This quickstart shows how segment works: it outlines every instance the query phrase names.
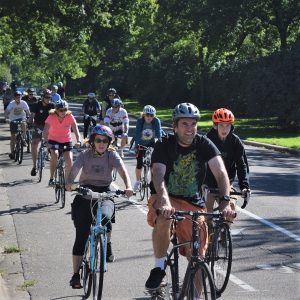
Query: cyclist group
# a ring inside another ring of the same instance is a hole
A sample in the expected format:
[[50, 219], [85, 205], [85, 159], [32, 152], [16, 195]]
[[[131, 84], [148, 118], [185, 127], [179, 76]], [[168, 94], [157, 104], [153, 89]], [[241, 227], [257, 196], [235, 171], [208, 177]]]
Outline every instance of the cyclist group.
[[[226, 219], [232, 221], [235, 216], [236, 199], [229, 196], [236, 175], [243, 196], [248, 204], [250, 198], [249, 169], [244, 147], [240, 139], [234, 132], [234, 115], [230, 110], [223, 108], [217, 109], [212, 116], [213, 126], [206, 136], [197, 133], [197, 123], [200, 119], [200, 110], [192, 103], [179, 103], [173, 111], [173, 133], [162, 137], [161, 121], [156, 116], [156, 109], [150, 105], [145, 106], [141, 115], [137, 121], [134, 137], [136, 148], [135, 184], [133, 189], [123, 159], [125, 146], [128, 140], [129, 119], [128, 114], [115, 89], [111, 88], [108, 92], [106, 101], [100, 106], [94, 93], [89, 93], [82, 107], [84, 118], [84, 138], [88, 145], [87, 149], [79, 154], [73, 165], [72, 160], [72, 142], [71, 129], [75, 134], [77, 148], [82, 142], [76, 120], [68, 108], [68, 103], [63, 99], [49, 101], [54, 92], [45, 89], [41, 100], [30, 110], [26, 101], [20, 100], [21, 96], [19, 92], [15, 92], [13, 101], [9, 103], [5, 111], [6, 117], [12, 120], [19, 119], [24, 120], [28, 117], [40, 131], [33, 136], [32, 147], [33, 166], [31, 176], [36, 176], [36, 163], [37, 147], [43, 130], [45, 143], [51, 153], [49, 186], [53, 184], [53, 175], [57, 161], [57, 152], [52, 146], [58, 144], [64, 146], [63, 154], [65, 159], [66, 190], [71, 191], [75, 179], [81, 169], [79, 184], [96, 192], [107, 192], [112, 182], [112, 169], [116, 168], [125, 186], [126, 197], [131, 196], [141, 188], [141, 172], [145, 148], [139, 146], [154, 147], [151, 162], [152, 172], [151, 187], [151, 195], [148, 201], [147, 223], [153, 228], [152, 241], [154, 257], [154, 266], [145, 285], [149, 291], [158, 289], [165, 275], [165, 262], [170, 239], [171, 222], [170, 217], [177, 210], [204, 211], [212, 212], [215, 201]], [[73, 275], [69, 284], [74, 288], [81, 288], [79, 272], [86, 242], [93, 219], [89, 204], [82, 195], [77, 195], [72, 204], [72, 217], [76, 231], [76, 236], [73, 248]], [[178, 224], [176, 231], [179, 242], [191, 241], [191, 230], [189, 220], [184, 220]], [[204, 256], [207, 248], [207, 227], [204, 217], [199, 217], [200, 256]], [[196, 197], [204, 184], [219, 191], [208, 195], [206, 208], [199, 208]], [[112, 224], [115, 217], [105, 221], [108, 230], [107, 261], [112, 263], [114, 259], [111, 244]], [[11, 124], [11, 152], [9, 156], [13, 157], [15, 127]], [[115, 137], [121, 137], [120, 152], [116, 151], [112, 144]], [[191, 255], [191, 247], [187, 246], [179, 251], [189, 259]], [[88, 137], [89, 117], [93, 117], [91, 133]], [[26, 124], [22, 128], [25, 134]], [[160, 214], [156, 215], [159, 208]]]

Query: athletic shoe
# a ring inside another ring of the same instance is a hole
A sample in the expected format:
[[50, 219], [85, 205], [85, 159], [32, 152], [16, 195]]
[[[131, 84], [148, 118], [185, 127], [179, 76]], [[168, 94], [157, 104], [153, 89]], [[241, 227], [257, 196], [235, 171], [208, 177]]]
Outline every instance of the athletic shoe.
[[54, 186], [55, 184], [54, 180], [52, 179], [50, 179], [48, 183], [48, 186]]
[[115, 258], [114, 253], [113, 255], [112, 249], [111, 242], [109, 242], [108, 241], [107, 246], [106, 261], [109, 262], [114, 262]]
[[37, 172], [36, 168], [32, 168], [31, 172], [31, 176], [36, 176]]
[[80, 276], [79, 273], [74, 273], [70, 281], [70, 287], [71, 285], [73, 289], [78, 289], [82, 288], [80, 280]]
[[14, 159], [15, 157], [16, 156], [12, 153], [10, 153], [9, 156], [10, 159]]
[[159, 288], [166, 274], [164, 270], [163, 270], [159, 267], [155, 267], [157, 268], [152, 269], [150, 273], [150, 275], [145, 285], [146, 289], [151, 290], [155, 290]]

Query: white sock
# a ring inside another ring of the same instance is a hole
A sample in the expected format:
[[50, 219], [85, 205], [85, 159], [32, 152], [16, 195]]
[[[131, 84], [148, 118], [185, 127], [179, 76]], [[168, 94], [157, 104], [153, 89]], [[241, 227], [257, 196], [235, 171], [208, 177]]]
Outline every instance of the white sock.
[[166, 255], [165, 257], [159, 258], [155, 258], [155, 268], [158, 267], [162, 269], [160, 270], [164, 270], [166, 258]]

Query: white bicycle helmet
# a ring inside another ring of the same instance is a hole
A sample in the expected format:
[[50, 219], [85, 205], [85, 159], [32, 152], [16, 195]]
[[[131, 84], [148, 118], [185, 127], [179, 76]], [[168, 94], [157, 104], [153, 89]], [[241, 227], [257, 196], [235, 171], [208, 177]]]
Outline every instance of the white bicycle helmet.
[[190, 103], [179, 103], [175, 108], [173, 112], [173, 121], [183, 118], [191, 118], [197, 120], [201, 119], [200, 118], [200, 112], [198, 108], [194, 105]]
[[153, 106], [149, 105], [146, 105], [143, 109], [143, 113], [146, 114], [151, 114], [155, 115], [156, 114], [156, 110]]

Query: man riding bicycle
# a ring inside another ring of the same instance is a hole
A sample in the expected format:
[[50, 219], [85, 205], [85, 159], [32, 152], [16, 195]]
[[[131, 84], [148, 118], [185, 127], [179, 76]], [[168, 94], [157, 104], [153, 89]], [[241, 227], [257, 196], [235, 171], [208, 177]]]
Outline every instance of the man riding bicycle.
[[100, 117], [101, 109], [99, 102], [96, 100], [96, 96], [95, 93], [90, 92], [89, 94], [88, 92], [88, 99], [86, 100], [85, 101], [82, 106], [82, 110], [84, 114], [84, 139], [87, 138], [88, 132], [88, 128], [90, 124], [90, 121], [92, 121], [93, 125], [93, 127], [96, 126], [96, 119], [97, 119], [99, 115]]
[[121, 140], [120, 155], [122, 159], [124, 157], [123, 150], [126, 144], [127, 144], [128, 136], [129, 124], [129, 120], [127, 112], [124, 108], [120, 107], [122, 106], [122, 102], [120, 99], [116, 98], [112, 100], [112, 107], [107, 110], [106, 115], [104, 119], [104, 124], [110, 127], [112, 130], [116, 139], [119, 135], [121, 138]]
[[[165, 274], [164, 267], [167, 251], [170, 241], [171, 220], [168, 218], [177, 210], [184, 210], [197, 211], [201, 210], [199, 203], [195, 203], [200, 199], [195, 195], [199, 195], [206, 171], [208, 165], [215, 177], [222, 197], [220, 205], [220, 210], [226, 216], [233, 217], [235, 213], [231, 208], [226, 198], [229, 194], [230, 190], [230, 185], [226, 170], [219, 151], [212, 142], [202, 135], [197, 134], [197, 122], [200, 118], [200, 113], [197, 107], [189, 103], [181, 103], [175, 107], [173, 114], [173, 125], [174, 135], [170, 135], [155, 144], [152, 156], [152, 183], [154, 188], [148, 202], [149, 210], [147, 220], [149, 225], [154, 227], [152, 236], [155, 264], [145, 285], [148, 290], [154, 290], [159, 287]], [[176, 230], [178, 239], [180, 243], [191, 240], [191, 230], [190, 221], [186, 219], [179, 223]], [[203, 217], [198, 219], [199, 224], [200, 246], [200, 255], [204, 257], [207, 244], [207, 227]], [[188, 258], [191, 256], [191, 247], [187, 246], [179, 251]], [[158, 217], [155, 210], [161, 208], [161, 213]]]

